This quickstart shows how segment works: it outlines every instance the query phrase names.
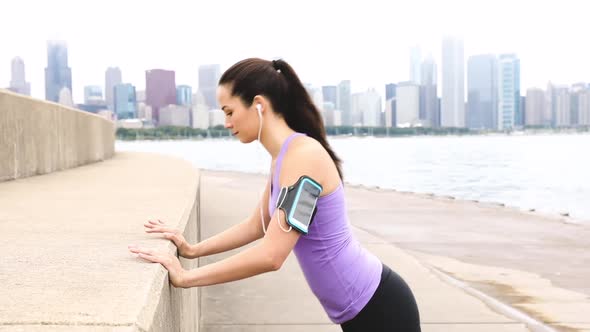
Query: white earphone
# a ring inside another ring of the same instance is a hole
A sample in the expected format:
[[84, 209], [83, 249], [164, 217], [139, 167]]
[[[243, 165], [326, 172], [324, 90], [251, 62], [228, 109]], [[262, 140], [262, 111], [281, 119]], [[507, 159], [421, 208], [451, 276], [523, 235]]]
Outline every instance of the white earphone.
[[262, 117], [261, 113], [262, 107], [262, 106], [260, 103], [256, 105], [256, 107], [259, 117]]

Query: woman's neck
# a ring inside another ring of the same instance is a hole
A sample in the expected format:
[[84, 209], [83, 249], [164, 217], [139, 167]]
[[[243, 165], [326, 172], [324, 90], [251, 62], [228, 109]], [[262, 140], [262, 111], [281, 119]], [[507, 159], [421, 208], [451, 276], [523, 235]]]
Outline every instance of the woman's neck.
[[279, 119], [275, 118], [263, 124], [263, 129], [261, 135], [261, 142], [264, 147], [271, 156], [272, 160], [276, 160], [280, 151], [281, 147], [287, 138], [295, 132], [289, 127], [283, 119]]

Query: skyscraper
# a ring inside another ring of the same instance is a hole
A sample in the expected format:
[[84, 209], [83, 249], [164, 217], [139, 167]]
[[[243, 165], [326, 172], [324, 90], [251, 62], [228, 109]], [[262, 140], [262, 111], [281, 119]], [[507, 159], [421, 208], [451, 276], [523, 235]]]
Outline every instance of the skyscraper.
[[587, 88], [581, 92], [579, 98], [579, 125], [585, 126], [589, 126], [590, 124], [590, 88]]
[[105, 73], [105, 99], [107, 106], [109, 110], [114, 111], [114, 87], [117, 85], [122, 83], [122, 77], [121, 70], [117, 67], [108, 67]]
[[324, 103], [332, 103], [334, 108], [336, 107], [337, 103], [338, 95], [338, 91], [337, 86], [322, 86], [322, 90], [323, 100]]
[[114, 103], [115, 113], [118, 119], [124, 119], [135, 118], [137, 117], [136, 104], [136, 91], [134, 86], [130, 84], [119, 84], [114, 86]]
[[180, 85], [176, 87], [176, 93], [177, 91], [176, 98], [176, 104], [178, 105], [187, 106], [190, 108], [192, 104], [192, 89], [190, 86], [186, 85]]
[[580, 124], [580, 116], [581, 112], [580, 105], [580, 98], [582, 94], [586, 89], [586, 83], [577, 83], [572, 85], [571, 89], [570, 104], [570, 123], [572, 126], [576, 126]]
[[498, 104], [498, 129], [503, 130], [512, 128], [523, 125], [523, 116], [520, 110], [520, 61], [515, 54], [503, 54], [499, 56], [499, 70], [498, 83], [499, 87]]
[[18, 93], [30, 96], [30, 83], [26, 82], [25, 75], [25, 68], [24, 61], [19, 57], [14, 57], [11, 63], [11, 79], [9, 89], [17, 93]]
[[176, 103], [176, 95], [175, 72], [161, 69], [146, 70], [146, 104], [152, 107], [152, 114], [156, 123], [159, 121], [159, 108]]
[[412, 81], [401, 82], [397, 85], [396, 92], [396, 120], [393, 126], [400, 127], [413, 127], [421, 124], [421, 121], [419, 117], [420, 109], [420, 86]]
[[442, 87], [441, 110], [441, 127], [465, 127], [464, 90], [464, 54], [463, 41], [460, 39], [448, 37], [443, 39], [442, 48]]
[[536, 126], [547, 125], [544, 123], [545, 105], [546, 107], [545, 98], [545, 94], [543, 90], [538, 88], [531, 88], [527, 90], [526, 97], [526, 114], [525, 118], [526, 120], [525, 125], [532, 126]]
[[553, 89], [553, 101], [555, 109], [555, 126], [560, 127], [566, 127], [571, 125], [571, 105], [570, 88], [565, 85], [556, 85]]
[[410, 82], [414, 82], [416, 84], [421, 84], [421, 67], [422, 57], [421, 50], [420, 46], [416, 45], [416, 46], [412, 47], [410, 51]]
[[420, 119], [425, 127], [440, 127], [440, 118], [438, 110], [437, 81], [437, 66], [431, 54], [424, 59], [421, 65], [420, 104]]
[[386, 101], [391, 99], [395, 97], [396, 95], [396, 84], [392, 83], [390, 83], [385, 85], [385, 99]]
[[341, 125], [351, 126], [353, 122], [352, 119], [352, 105], [351, 80], [343, 80], [338, 84], [337, 101], [336, 108], [341, 111]]
[[467, 127], [474, 129], [494, 129], [498, 128], [498, 63], [496, 56], [491, 54], [470, 56], [468, 60], [467, 77], [468, 102], [466, 118], [467, 122]]
[[67, 45], [61, 41], [49, 41], [47, 44], [47, 66], [45, 69], [45, 92], [46, 100], [57, 102], [59, 101], [60, 92], [64, 87], [68, 89], [71, 95], [72, 91], [71, 69], [68, 66], [68, 62]]
[[89, 105], [103, 104], [102, 88], [101, 87], [96, 85], [91, 85], [93, 86], [85, 86], [84, 89], [84, 104]]
[[199, 85], [198, 90], [202, 93], [205, 98], [205, 101], [209, 109], [213, 109], [218, 108], [216, 97], [216, 92], [218, 83], [221, 76], [221, 70], [219, 64], [210, 64], [208, 65], [203, 65], [199, 66]]

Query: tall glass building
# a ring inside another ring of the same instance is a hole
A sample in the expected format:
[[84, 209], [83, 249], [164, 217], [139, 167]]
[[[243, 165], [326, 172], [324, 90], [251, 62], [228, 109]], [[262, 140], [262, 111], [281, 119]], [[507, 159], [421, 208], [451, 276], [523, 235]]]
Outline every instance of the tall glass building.
[[469, 57], [467, 67], [467, 81], [468, 97], [467, 116], [466, 114], [468, 128], [475, 129], [498, 129], [498, 61], [496, 56], [492, 54], [484, 54]]
[[203, 95], [205, 97], [205, 101], [209, 109], [214, 109], [218, 107], [216, 97], [217, 86], [221, 75], [221, 70], [219, 64], [212, 64], [210, 65], [203, 65], [199, 67], [199, 90]]
[[442, 81], [441, 114], [441, 118], [440, 122], [442, 127], [456, 127], [461, 128], [465, 127], [464, 70], [464, 48], [462, 39], [448, 37], [443, 39], [442, 50]]
[[91, 105], [98, 104], [103, 102], [103, 96], [102, 89], [100, 86], [94, 85], [90, 85], [92, 86], [85, 86], [84, 89], [84, 104], [89, 105]]
[[45, 69], [45, 98], [50, 101], [57, 102], [59, 101], [59, 93], [64, 87], [68, 88], [71, 93], [72, 91], [72, 87], [71, 70], [68, 66], [68, 59], [67, 46], [65, 42], [57, 41], [49, 41], [47, 44], [47, 66]]
[[136, 104], [136, 91], [134, 86], [130, 84], [119, 84], [114, 86], [114, 106], [116, 115], [118, 119], [124, 119], [135, 118], [137, 117]]
[[108, 67], [105, 73], [105, 99], [107, 106], [109, 110], [114, 110], [114, 87], [117, 85], [122, 83], [122, 77], [121, 70], [117, 67]]
[[176, 104], [178, 105], [187, 106], [190, 108], [192, 105], [192, 89], [190, 86], [186, 85], [180, 85], [176, 87]]
[[502, 130], [507, 129], [511, 129], [517, 126], [523, 126], [523, 115], [520, 109], [520, 61], [515, 54], [503, 54], [499, 56], [499, 93], [498, 97], [499, 101], [498, 108], [498, 129]]
[[341, 125], [351, 126], [353, 124], [352, 115], [352, 104], [351, 81], [349, 80], [343, 80], [338, 84], [337, 99], [336, 108], [342, 112], [341, 119]]

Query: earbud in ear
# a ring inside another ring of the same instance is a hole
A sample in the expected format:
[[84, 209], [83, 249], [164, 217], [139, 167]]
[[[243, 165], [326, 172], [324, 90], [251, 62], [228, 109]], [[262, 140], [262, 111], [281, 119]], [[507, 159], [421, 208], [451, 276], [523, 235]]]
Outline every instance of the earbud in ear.
[[261, 116], [262, 105], [261, 104], [257, 104], [256, 106], [257, 112], [258, 110], [258, 115]]

